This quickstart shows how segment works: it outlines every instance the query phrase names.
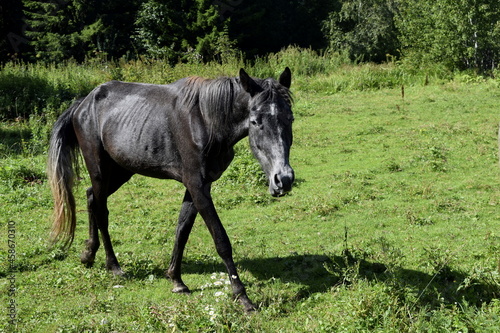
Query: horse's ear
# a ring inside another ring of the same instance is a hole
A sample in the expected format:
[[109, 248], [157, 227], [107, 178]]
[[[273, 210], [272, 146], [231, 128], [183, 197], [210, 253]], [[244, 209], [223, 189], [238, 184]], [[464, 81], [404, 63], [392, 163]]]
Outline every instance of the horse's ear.
[[290, 88], [291, 84], [291, 69], [290, 71], [289, 67], [286, 67], [279, 79], [280, 84], [286, 87], [286, 88]]
[[251, 96], [255, 96], [254, 95], [262, 90], [260, 86], [247, 74], [243, 68], [241, 68], [240, 71], [240, 81], [242, 86], [244, 90], [250, 94]]

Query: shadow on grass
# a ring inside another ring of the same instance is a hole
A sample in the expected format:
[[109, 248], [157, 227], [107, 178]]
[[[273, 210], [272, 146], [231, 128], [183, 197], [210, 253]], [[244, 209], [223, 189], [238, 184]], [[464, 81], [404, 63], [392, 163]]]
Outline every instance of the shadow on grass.
[[0, 153], [6, 155], [12, 156], [15, 155], [19, 155], [23, 153], [23, 144], [30, 140], [32, 135], [31, 130], [24, 126], [18, 125], [20, 124], [16, 124], [12, 126], [4, 126], [0, 127]]
[[353, 285], [358, 280], [364, 279], [376, 283], [383, 283], [390, 288], [391, 292], [403, 298], [407, 298], [408, 292], [418, 295], [417, 302], [423, 305], [451, 304], [458, 302], [465, 301], [470, 304], [480, 305], [500, 296], [500, 287], [493, 278], [488, 278], [487, 274], [478, 277], [454, 270], [446, 265], [433, 275], [414, 270], [405, 269], [397, 267], [389, 268], [383, 263], [373, 262], [346, 256], [310, 255], [294, 255], [282, 258], [266, 258], [242, 260], [239, 264], [261, 280], [268, 280], [272, 278], [280, 279], [281, 281], [301, 284], [303, 288], [299, 298], [306, 297], [312, 293], [325, 293], [336, 287]]
[[[402, 304], [420, 307], [430, 306], [434, 308], [464, 302], [471, 305], [480, 306], [500, 296], [500, 286], [496, 280], [494, 272], [470, 273], [457, 271], [447, 265], [442, 266], [434, 275], [414, 270], [406, 269], [395, 266], [391, 267], [387, 264], [360, 259], [345, 253], [337, 256], [330, 256], [318, 254], [292, 255], [285, 257], [259, 258], [238, 260], [237, 264], [240, 268], [249, 271], [255, 278], [263, 283], [275, 279], [285, 283], [291, 283], [300, 285], [299, 292], [294, 296], [295, 300], [305, 299], [314, 293], [327, 293], [336, 288], [350, 288], [360, 281], [368, 281], [374, 284], [384, 284], [387, 291], [398, 298]], [[165, 278], [166, 267], [147, 259], [140, 259], [137, 258], [123, 261], [122, 266], [126, 271], [127, 279], [138, 280], [148, 279], [152, 275], [156, 278]], [[218, 257], [206, 257], [184, 262], [182, 266], [183, 273], [194, 274], [210, 274], [216, 272], [225, 272], [225, 268]], [[52, 261], [69, 260], [63, 252], [54, 251], [37, 264], [42, 265]], [[32, 271], [39, 267], [19, 264], [17, 271]], [[105, 269], [99, 266], [89, 269]], [[196, 292], [200, 290], [191, 289]]]
[[[385, 284], [390, 292], [397, 295], [403, 301], [411, 303], [416, 297], [415, 305], [432, 306], [451, 304], [464, 301], [469, 304], [478, 306], [500, 296], [500, 287], [493, 278], [489, 279], [486, 275], [480, 277], [457, 271], [446, 265], [434, 274], [429, 274], [418, 271], [396, 267], [390, 268], [385, 263], [372, 262], [343, 255], [339, 256], [329, 256], [317, 254], [297, 255], [285, 257], [261, 258], [240, 260], [237, 265], [253, 274], [258, 280], [265, 281], [277, 279], [284, 283], [294, 283], [302, 286], [301, 290], [295, 298], [300, 299], [308, 297], [311, 293], [326, 293], [336, 287], [347, 287], [361, 280]], [[183, 264], [183, 273], [200, 273], [223, 272], [226, 268], [215, 259], [207, 261], [189, 261]]]

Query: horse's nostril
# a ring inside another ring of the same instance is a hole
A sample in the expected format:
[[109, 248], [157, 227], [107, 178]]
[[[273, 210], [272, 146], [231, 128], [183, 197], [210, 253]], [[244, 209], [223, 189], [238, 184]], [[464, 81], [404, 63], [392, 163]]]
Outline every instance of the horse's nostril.
[[277, 186], [281, 188], [282, 187], [281, 178], [279, 174], [275, 174], [274, 177], [274, 181], [276, 185]]
[[277, 188], [286, 192], [290, 191], [294, 180], [294, 176], [292, 172], [291, 174], [276, 173], [273, 178], [274, 182], [274, 184]]

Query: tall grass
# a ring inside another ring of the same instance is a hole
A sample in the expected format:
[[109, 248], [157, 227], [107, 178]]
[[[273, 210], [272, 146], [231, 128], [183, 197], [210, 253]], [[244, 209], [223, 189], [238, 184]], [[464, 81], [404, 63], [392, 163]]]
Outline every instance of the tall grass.
[[27, 117], [32, 114], [38, 115], [60, 109], [76, 96], [86, 94], [97, 84], [106, 80], [106, 74], [94, 66], [80, 65], [74, 62], [67, 62], [60, 64], [35, 64], [12, 62], [4, 65], [0, 71], [0, 118], [11, 119], [18, 117]]
[[[86, 95], [98, 84], [111, 80], [117, 80], [163, 84], [171, 82], [183, 77], [194, 75], [209, 77], [237, 75], [239, 68], [244, 67], [255, 77], [276, 77], [286, 65], [291, 68], [294, 77], [304, 88], [320, 92], [333, 93], [344, 91], [374, 89], [404, 85], [426, 84], [431, 80], [450, 80], [454, 75], [440, 68], [414, 69], [391, 62], [384, 65], [365, 64], [361, 65], [352, 63], [346, 55], [333, 52], [318, 53], [310, 49], [303, 49], [295, 47], [290, 47], [279, 52], [249, 61], [238, 57], [229, 58], [225, 63], [215, 63], [203, 64], [199, 63], [179, 64], [172, 67], [166, 61], [143, 58], [127, 61], [123, 59], [110, 61], [97, 58], [88, 60], [81, 64], [71, 61], [55, 64], [11, 62], [0, 67], [0, 119], [10, 119], [62, 111], [75, 97]], [[314, 84], [309, 84], [309, 78], [319, 76], [320, 80], [315, 80]]]
[[[38, 151], [46, 146], [52, 123], [71, 103], [75, 98], [85, 96], [96, 86], [107, 81], [114, 80], [167, 84], [183, 77], [194, 75], [206, 77], [236, 76], [240, 68], [244, 68], [255, 77], [277, 77], [286, 65], [292, 69], [294, 90], [299, 90], [306, 93], [318, 93], [328, 95], [342, 92], [372, 90], [405, 86], [413, 86], [453, 80], [454, 74], [438, 66], [421, 68], [414, 68], [392, 61], [382, 65], [352, 63], [346, 54], [330, 51], [319, 53], [311, 49], [289, 47], [279, 52], [251, 60], [243, 59], [239, 56], [230, 57], [223, 63], [181, 63], [171, 67], [168, 62], [156, 59], [141, 58], [133, 60], [107, 60], [100, 58], [89, 59], [81, 64], [74, 61], [66, 61], [58, 64], [9, 62], [0, 67], [0, 120], [26, 121], [31, 131], [30, 140], [33, 144], [32, 150]], [[459, 74], [460, 79], [476, 80], [468, 75]]]

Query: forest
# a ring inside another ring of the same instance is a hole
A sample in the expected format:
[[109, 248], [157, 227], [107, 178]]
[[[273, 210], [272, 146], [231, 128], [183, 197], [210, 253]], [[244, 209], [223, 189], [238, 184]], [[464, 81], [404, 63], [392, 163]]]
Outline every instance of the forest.
[[90, 58], [119, 59], [124, 58], [128, 60], [143, 57], [166, 60], [172, 65], [181, 62], [223, 62], [232, 56], [251, 60], [290, 46], [309, 48], [320, 53], [332, 52], [344, 54], [356, 62], [381, 62], [403, 60], [418, 66], [439, 63], [451, 70], [473, 70], [480, 73], [489, 73], [497, 67], [500, 55], [500, 2], [496, 0], [297, 0], [133, 0], [125, 2], [114, 0], [2, 0], [0, 19], [0, 62], [12, 60], [55, 62], [71, 59], [81, 62]]

